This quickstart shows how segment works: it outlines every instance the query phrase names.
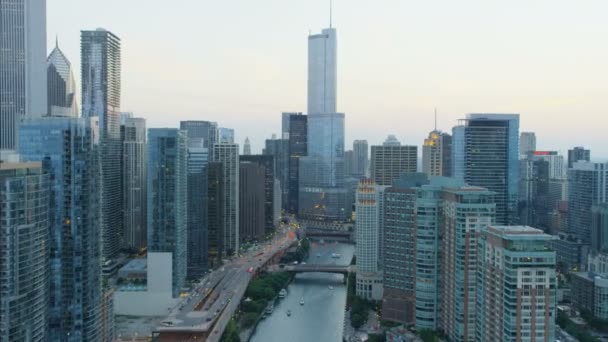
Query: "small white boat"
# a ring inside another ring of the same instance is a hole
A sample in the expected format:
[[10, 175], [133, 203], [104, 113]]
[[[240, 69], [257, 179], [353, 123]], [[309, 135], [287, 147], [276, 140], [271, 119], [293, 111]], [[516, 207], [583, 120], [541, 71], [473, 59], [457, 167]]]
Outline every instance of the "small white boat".
[[334, 288], [334, 287], [330, 285], [328, 286], [329, 290], [333, 290]]
[[304, 305], [305, 304], [303, 296], [300, 301], [300, 305]]
[[280, 297], [278, 298], [285, 298], [287, 294], [287, 293], [286, 289], [281, 289], [281, 291], [280, 291], [278, 296]]

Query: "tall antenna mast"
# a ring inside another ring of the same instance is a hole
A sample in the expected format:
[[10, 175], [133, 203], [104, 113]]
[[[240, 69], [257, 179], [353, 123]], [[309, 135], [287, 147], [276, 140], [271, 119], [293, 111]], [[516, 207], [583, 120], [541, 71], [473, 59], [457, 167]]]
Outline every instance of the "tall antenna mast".
[[329, 22], [330, 25], [329, 26], [330, 30], [332, 27], [332, 6], [333, 8], [332, 4], [332, 0], [330, 0], [330, 4], [329, 19], [330, 19]]
[[435, 126], [434, 130], [437, 131], [437, 110], [435, 107], [434, 114], [434, 128]]

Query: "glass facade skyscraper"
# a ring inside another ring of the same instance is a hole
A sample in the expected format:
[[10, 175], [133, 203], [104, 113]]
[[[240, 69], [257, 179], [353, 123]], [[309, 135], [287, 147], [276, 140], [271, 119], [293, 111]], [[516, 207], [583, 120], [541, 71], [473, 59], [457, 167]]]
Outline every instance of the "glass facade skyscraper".
[[121, 55], [120, 38], [108, 31], [100, 28], [94, 31], [81, 31], [81, 57], [82, 117], [99, 117], [100, 135], [101, 146], [100, 155], [102, 186], [101, 190], [102, 228], [102, 256], [104, 260], [111, 260], [116, 257], [121, 247], [121, 242], [123, 234], [122, 221], [121, 156], [120, 125], [121, 67]]
[[1, 96], [0, 127], [0, 149], [16, 150], [18, 141], [18, 124], [27, 117], [34, 118], [43, 116], [47, 114], [46, 40], [46, 0], [2, 0], [0, 4], [0, 64], [0, 92]]
[[213, 161], [221, 163], [220, 174], [215, 180], [219, 180], [220, 184], [214, 185], [221, 189], [221, 197], [214, 197], [215, 201], [221, 201], [220, 205], [214, 203], [214, 207], [220, 210], [219, 215], [221, 225], [217, 231], [222, 235], [219, 240], [222, 244], [221, 251], [227, 255], [231, 255], [238, 253], [239, 247], [239, 159], [239, 148], [238, 144], [226, 143], [216, 143], [213, 148]]
[[98, 341], [101, 335], [101, 319], [102, 291], [101, 268], [99, 186], [98, 133], [97, 118], [72, 118], [46, 117], [24, 122], [20, 128], [20, 152], [23, 159], [31, 161], [42, 161], [43, 169], [50, 174], [51, 185], [50, 238], [50, 258], [49, 341]]
[[49, 258], [50, 247], [49, 235], [50, 175], [42, 171], [40, 162], [34, 163], [12, 163], [0, 162], [0, 232], [0, 341], [51, 341], [48, 334]]
[[185, 131], [167, 128], [153, 128], [148, 130], [148, 152], [147, 161], [148, 165], [147, 188], [147, 194], [148, 251], [172, 253], [172, 274], [173, 296], [177, 297], [185, 284], [187, 272], [187, 241], [188, 237], [187, 226], [187, 137]]
[[294, 214], [298, 213], [299, 209], [299, 189], [300, 169], [299, 167], [301, 158], [306, 156], [308, 152], [308, 116], [300, 113], [290, 115], [288, 128], [289, 136], [288, 151], [289, 157], [288, 174], [286, 187], [287, 189], [287, 211]]
[[308, 36], [308, 114], [336, 113], [337, 109], [337, 105], [336, 101], [337, 95], [337, 51], [336, 30], [332, 28], [322, 29], [321, 34], [316, 34]]
[[47, 113], [51, 116], [78, 117], [80, 113], [77, 105], [76, 96], [76, 85], [72, 70], [71, 63], [60, 49], [58, 43], [47, 59], [47, 79], [48, 85], [47, 90], [48, 106]]
[[204, 138], [193, 138], [188, 140], [187, 165], [187, 207], [188, 253], [188, 279], [196, 279], [202, 276], [207, 269], [208, 239], [208, 199], [207, 195], [208, 183], [208, 171], [209, 155], [208, 150], [204, 145]]
[[577, 238], [587, 244], [591, 243], [592, 210], [593, 206], [608, 202], [608, 163], [595, 163], [583, 161], [575, 162], [572, 168], [568, 170], [568, 228], [570, 233], [575, 234]]

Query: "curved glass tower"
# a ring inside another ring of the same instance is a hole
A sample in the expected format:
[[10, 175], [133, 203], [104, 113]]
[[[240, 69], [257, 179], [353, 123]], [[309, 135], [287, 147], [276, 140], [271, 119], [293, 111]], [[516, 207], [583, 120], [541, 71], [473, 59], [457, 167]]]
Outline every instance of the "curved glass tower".
[[47, 94], [48, 106], [47, 113], [51, 116], [78, 117], [79, 113], [76, 98], [76, 85], [70, 62], [64, 54], [59, 48], [58, 43], [47, 59], [47, 83], [48, 81]]

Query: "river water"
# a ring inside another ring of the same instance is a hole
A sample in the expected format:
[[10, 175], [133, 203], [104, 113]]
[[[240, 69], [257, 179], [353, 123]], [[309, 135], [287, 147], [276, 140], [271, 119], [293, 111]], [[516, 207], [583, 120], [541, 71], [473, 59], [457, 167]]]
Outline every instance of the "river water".
[[[343, 282], [343, 276], [339, 274], [306, 273], [297, 275], [288, 288], [288, 295], [283, 300], [279, 299], [272, 314], [260, 322], [251, 340], [253, 342], [341, 342], [344, 320], [344, 309], [346, 301], [346, 286]], [[349, 265], [354, 252], [354, 246], [348, 244], [329, 242], [322, 244], [313, 241], [307, 264], [326, 264]], [[332, 253], [342, 254], [339, 259], [331, 258]], [[298, 303], [303, 298], [305, 302], [303, 306]], [[286, 313], [289, 309], [292, 313], [289, 318]], [[322, 254], [318, 258], [317, 254]], [[333, 285], [333, 289], [328, 288]]]

